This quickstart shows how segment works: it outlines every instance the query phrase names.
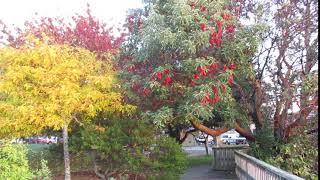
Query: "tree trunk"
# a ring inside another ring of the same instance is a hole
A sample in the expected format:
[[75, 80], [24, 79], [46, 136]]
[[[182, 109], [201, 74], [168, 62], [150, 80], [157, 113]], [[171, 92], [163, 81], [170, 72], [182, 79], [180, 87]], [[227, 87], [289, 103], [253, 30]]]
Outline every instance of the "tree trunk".
[[216, 136], [215, 139], [216, 143], [216, 147], [221, 147], [222, 143], [223, 144], [219, 136]]
[[93, 165], [93, 169], [96, 175], [103, 180], [107, 180], [106, 179], [105, 175], [101, 174], [99, 171], [99, 170], [96, 160], [96, 154], [93, 150], [88, 153], [90, 154], [92, 161]]
[[240, 126], [240, 120], [238, 119], [236, 119], [235, 125], [235, 129], [238, 133], [244, 137], [249, 141], [255, 141], [255, 137], [251, 134], [251, 132], [245, 129]]
[[62, 130], [63, 142], [64, 161], [65, 165], [65, 180], [71, 180], [70, 169], [70, 161], [68, 145], [68, 126], [69, 125], [65, 124]]
[[209, 135], [207, 135], [205, 139], [205, 143], [206, 155], [209, 155], [208, 146], [208, 139]]

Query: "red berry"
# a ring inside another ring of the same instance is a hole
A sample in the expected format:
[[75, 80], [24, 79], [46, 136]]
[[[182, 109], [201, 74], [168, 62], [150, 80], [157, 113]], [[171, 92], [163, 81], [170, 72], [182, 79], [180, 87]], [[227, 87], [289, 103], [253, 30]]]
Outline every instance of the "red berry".
[[219, 63], [215, 63], [210, 65], [210, 69], [215, 71], [216, 70], [217, 70], [219, 65], [217, 64]]
[[229, 65], [229, 69], [231, 70], [235, 70], [236, 69], [236, 65], [232, 63], [232, 64]]
[[222, 21], [218, 20], [217, 19], [216, 24], [219, 30], [220, 29], [221, 29], [223, 24]]
[[138, 28], [141, 28], [143, 23], [142, 22], [140, 18], [138, 21]]
[[204, 76], [208, 75], [207, 74], [205, 68], [201, 66], [199, 66], [198, 69], [199, 73]]
[[224, 13], [222, 17], [223, 17], [224, 20], [231, 20], [232, 19], [232, 15], [227, 13]]
[[209, 42], [214, 48], [215, 43], [214, 39], [211, 38], [209, 41]]
[[234, 79], [233, 76], [230, 76], [228, 80], [228, 83], [231, 87], [233, 84]]
[[210, 100], [210, 96], [208, 95], [206, 95], [205, 98], [205, 100], [209, 101]]
[[212, 32], [211, 35], [211, 37], [216, 38], [218, 34], [216, 33], [218, 32]]
[[163, 82], [163, 86], [164, 84], [165, 86], [171, 84], [172, 80], [172, 78], [171, 77], [167, 77]]
[[207, 30], [206, 29], [206, 24], [204, 23], [200, 23], [200, 29], [203, 31]]
[[162, 79], [162, 73], [161, 72], [157, 72], [156, 76], [157, 74], [157, 79], [160, 80]]
[[207, 95], [202, 99], [201, 104], [204, 106], [208, 105], [209, 101], [210, 103], [210, 99], [209, 95]]
[[167, 75], [171, 72], [169, 71], [171, 70], [167, 69], [163, 71], [165, 72], [164, 73]]
[[132, 85], [132, 89], [136, 91], [140, 89], [140, 84], [136, 82], [135, 81]]
[[222, 84], [221, 87], [223, 93], [227, 92], [226, 91], [226, 88], [225, 84]]
[[195, 73], [194, 75], [194, 79], [199, 79], [200, 75], [199, 77], [199, 74]]
[[193, 1], [190, 6], [191, 6], [192, 9], [194, 9], [196, 5], [195, 1], [194, 3]]
[[144, 95], [147, 96], [150, 94], [151, 90], [148, 88], [144, 88], [143, 91]]
[[218, 37], [217, 39], [216, 37], [215, 42], [217, 45], [218, 46], [220, 47], [221, 43], [221, 41]]
[[199, 66], [198, 69], [199, 73], [201, 73], [205, 71], [205, 68], [201, 66]]
[[202, 12], [204, 12], [208, 9], [204, 6], [201, 6], [200, 11]]
[[226, 65], [225, 64], [223, 70], [226, 71], [228, 70], [228, 66]]
[[233, 25], [228, 25], [226, 28], [226, 33], [234, 33], [235, 31], [235, 26]]
[[129, 16], [128, 17], [128, 22], [131, 23], [133, 22], [134, 17], [135, 16], [131, 15]]
[[204, 97], [201, 102], [201, 105], [204, 106], [208, 105], [208, 102]]
[[213, 101], [215, 102], [213, 103], [218, 103], [220, 101], [220, 97], [216, 95], [217, 96], [215, 96]]
[[213, 94], [218, 94], [218, 88], [214, 86], [212, 86], [212, 91], [215, 93]]
[[133, 66], [129, 67], [128, 68], [128, 72], [133, 72], [134, 70]]

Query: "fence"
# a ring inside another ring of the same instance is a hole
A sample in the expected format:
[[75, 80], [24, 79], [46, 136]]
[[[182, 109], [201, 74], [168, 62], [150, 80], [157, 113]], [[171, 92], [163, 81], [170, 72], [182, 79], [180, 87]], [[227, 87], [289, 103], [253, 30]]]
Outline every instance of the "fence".
[[240, 180], [256, 180], [254, 179], [261, 180], [303, 180], [303, 179], [297, 176], [291, 174], [278, 168], [277, 168], [257, 159], [244, 153], [240, 151], [235, 151], [236, 174], [239, 179]]
[[212, 168], [215, 170], [231, 170], [231, 171], [235, 169], [235, 163], [234, 152], [237, 150], [242, 150], [249, 149], [249, 146], [247, 145], [235, 145], [233, 146], [223, 146], [219, 147], [215, 146], [212, 148], [213, 161], [212, 162]]

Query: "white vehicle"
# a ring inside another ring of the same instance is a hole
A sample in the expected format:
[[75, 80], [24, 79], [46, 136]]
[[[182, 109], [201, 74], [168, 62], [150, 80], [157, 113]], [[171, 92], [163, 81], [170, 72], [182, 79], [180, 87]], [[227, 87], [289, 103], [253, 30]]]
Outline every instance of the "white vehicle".
[[10, 142], [13, 144], [23, 144], [24, 142], [22, 138], [16, 138], [18, 139], [14, 139]]
[[[205, 136], [202, 134], [195, 138], [195, 140], [199, 143], [205, 143], [205, 137], [207, 136]], [[213, 143], [214, 142], [214, 138], [213, 137], [209, 135], [208, 138], [208, 143]]]
[[246, 143], [246, 138], [241, 136], [239, 135], [241, 134], [236, 133], [232, 134], [228, 134], [224, 133], [226, 134], [222, 134], [220, 140], [221, 138], [221, 141], [225, 144], [237, 144], [235, 145], [242, 144], [246, 144], [247, 142]]

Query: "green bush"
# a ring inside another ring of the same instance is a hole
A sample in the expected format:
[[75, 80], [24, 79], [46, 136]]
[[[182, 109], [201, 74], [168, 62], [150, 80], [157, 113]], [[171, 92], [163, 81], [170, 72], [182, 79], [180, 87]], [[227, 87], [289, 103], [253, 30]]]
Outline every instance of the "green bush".
[[145, 178], [168, 179], [178, 179], [178, 176], [182, 173], [186, 166], [186, 156], [179, 144], [177, 144], [172, 138], [158, 136], [153, 126], [141, 120], [131, 119], [118, 119], [114, 120], [108, 120], [107, 124], [86, 125], [80, 128], [71, 135], [70, 140], [71, 149], [75, 151], [91, 152], [95, 154], [95, 161], [99, 167], [98, 172], [105, 177], [126, 176]]
[[[50, 173], [48, 173], [48, 176], [51, 176], [60, 175], [64, 173], [64, 168], [63, 149], [62, 144], [58, 143], [60, 144], [43, 145], [43, 147], [42, 148], [38, 146], [30, 146], [29, 144], [29, 151], [28, 156], [30, 169], [34, 170], [36, 175], [37, 174], [43, 174], [42, 171], [48, 172], [50, 169]], [[89, 157], [85, 153], [81, 152], [77, 153], [76, 152], [72, 152], [71, 154], [70, 152], [71, 171], [73, 172], [82, 171], [87, 171], [92, 169], [91, 165], [91, 161]], [[45, 161], [46, 163], [46, 167], [42, 166]], [[38, 148], [36, 149], [38, 150], [34, 150], [34, 147]]]
[[162, 137], [158, 139], [157, 138], [157, 143], [155, 147], [151, 152], [149, 158], [151, 159], [149, 159], [152, 163], [152, 169], [154, 174], [150, 173], [151, 177], [155, 174], [161, 179], [167, 180], [170, 179], [179, 179], [179, 177], [187, 167], [187, 160], [186, 155], [182, 150], [182, 149], [181, 145], [176, 142], [173, 138], [166, 137]]
[[290, 139], [290, 143], [279, 145], [279, 152], [276, 156], [266, 159], [266, 162], [297, 175], [306, 179], [318, 179], [318, 148], [313, 145], [316, 142], [312, 142], [305, 134], [302, 133], [295, 136]]
[[34, 171], [34, 174], [33, 179], [40, 180], [50, 180], [51, 178], [51, 172], [47, 165], [49, 163], [46, 160], [42, 159], [41, 158], [40, 164], [41, 162], [41, 167], [38, 169]]
[[279, 142], [275, 141], [272, 130], [271, 128], [263, 128], [256, 136], [256, 140], [254, 143], [250, 143], [251, 151], [250, 153], [255, 157], [272, 165], [296, 175], [308, 179], [317, 179], [318, 173], [318, 148], [314, 144], [318, 143], [311, 139], [308, 135], [303, 132], [298, 133], [297, 135], [290, 138], [288, 142]]
[[28, 164], [27, 155], [27, 150], [25, 146], [23, 145], [13, 145], [9, 143], [1, 143], [0, 146], [0, 179], [3, 180], [21, 180], [32, 179], [33, 176]]

